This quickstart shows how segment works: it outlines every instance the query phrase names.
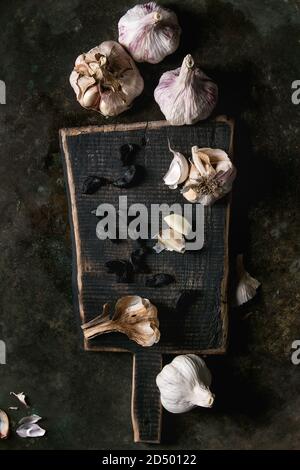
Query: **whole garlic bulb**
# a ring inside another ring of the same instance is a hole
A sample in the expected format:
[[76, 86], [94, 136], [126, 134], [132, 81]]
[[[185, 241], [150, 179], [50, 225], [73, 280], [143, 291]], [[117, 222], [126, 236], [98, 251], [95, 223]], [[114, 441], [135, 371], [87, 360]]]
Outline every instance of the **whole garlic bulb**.
[[154, 64], [158, 63], [164, 59], [167, 55], [171, 54], [178, 48], [180, 37], [181, 29], [178, 23], [176, 14], [169, 10], [158, 6], [155, 2], [137, 5], [131, 9], [120, 19], [118, 24], [119, 34], [119, 42], [128, 50], [136, 62], [148, 62]]
[[85, 54], [81, 54], [76, 60], [74, 69], [70, 76], [70, 83], [76, 94], [77, 99], [82, 106], [88, 109], [92, 109], [106, 116], [116, 116], [129, 108], [133, 100], [142, 93], [144, 86], [143, 80], [134, 62], [121, 45], [113, 41], [105, 41]]
[[184, 59], [181, 67], [171, 71], [165, 72], [161, 77], [159, 83], [154, 92], [154, 97], [166, 119], [173, 125], [193, 124], [200, 120], [208, 118], [216, 105], [218, 96], [218, 86], [203, 73], [195, 64], [192, 57], [189, 53]]
[[205, 206], [211, 205], [217, 200], [221, 198], [231, 191], [233, 182], [236, 176], [236, 170], [226, 152], [220, 149], [204, 148], [199, 148], [193, 145], [192, 150], [192, 162], [189, 175], [181, 192], [188, 201], [193, 203], [198, 202]]
[[172, 413], [182, 413], [188, 411], [197, 406], [206, 407], [211, 407], [214, 401], [214, 397], [209, 388], [211, 381], [211, 375], [204, 361], [199, 357], [193, 354], [179, 355], [169, 364], [165, 366], [156, 378], [156, 382], [161, 394], [161, 403], [165, 409]]

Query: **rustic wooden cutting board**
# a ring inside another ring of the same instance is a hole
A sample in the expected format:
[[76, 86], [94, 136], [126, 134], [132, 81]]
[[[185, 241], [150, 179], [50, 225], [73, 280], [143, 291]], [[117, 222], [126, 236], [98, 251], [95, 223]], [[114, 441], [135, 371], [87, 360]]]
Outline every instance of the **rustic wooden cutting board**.
[[[205, 209], [204, 247], [199, 251], [190, 251], [183, 255], [173, 252], [154, 253], [146, 258], [151, 274], [162, 272], [173, 274], [177, 283], [156, 289], [145, 287], [146, 274], [135, 275], [133, 284], [116, 283], [114, 274], [107, 274], [104, 264], [111, 259], [127, 259], [136, 246], [130, 239], [117, 244], [108, 240], [100, 241], [95, 234], [97, 220], [91, 212], [101, 203], [110, 203], [118, 207], [119, 195], [127, 195], [129, 205], [134, 202], [144, 203], [149, 208], [151, 203], [186, 203], [179, 191], [172, 191], [163, 184], [162, 179], [171, 161], [171, 155], [168, 149], [168, 138], [175, 149], [189, 156], [191, 146], [222, 148], [232, 156], [233, 122], [221, 117], [213, 121], [194, 126], [172, 127], [165, 121], [137, 123], [125, 125], [109, 125], [94, 127], [62, 129], [60, 135], [69, 205], [70, 220], [73, 243], [73, 279], [74, 301], [81, 323], [89, 321], [102, 311], [102, 305], [109, 301], [113, 305], [120, 296], [136, 294], [148, 298], [158, 307], [161, 336], [160, 342], [150, 348], [143, 348], [119, 333], [106, 334], [83, 343], [86, 351], [133, 352], [132, 417], [135, 441], [160, 443], [161, 427], [161, 404], [155, 379], [162, 366], [162, 354], [198, 353], [203, 355], [212, 354], [221, 354], [226, 351], [227, 331], [228, 234], [230, 201], [229, 196], [219, 201], [213, 206]], [[135, 143], [141, 146], [135, 162], [146, 169], [143, 183], [129, 189], [119, 189], [109, 186], [92, 195], [82, 195], [82, 183], [88, 175], [95, 175], [116, 178], [120, 172], [119, 147], [125, 143]], [[198, 291], [195, 302], [184, 311], [176, 312], [174, 307], [180, 292], [185, 289]], [[149, 247], [155, 243], [149, 240]]]

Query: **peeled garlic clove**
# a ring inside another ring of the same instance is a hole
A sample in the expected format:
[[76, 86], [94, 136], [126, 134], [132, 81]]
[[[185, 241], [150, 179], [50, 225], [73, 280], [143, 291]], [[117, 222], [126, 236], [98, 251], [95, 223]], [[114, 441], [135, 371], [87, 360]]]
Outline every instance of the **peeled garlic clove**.
[[241, 254], [237, 256], [237, 274], [238, 282], [235, 297], [236, 305], [239, 306], [247, 302], [253, 298], [256, 294], [258, 289], [261, 284], [246, 271], [244, 267], [243, 260], [243, 255]]
[[97, 317], [88, 323], [82, 325], [83, 332], [86, 339], [91, 339], [102, 334], [112, 332], [118, 332], [126, 334], [132, 340], [144, 347], [149, 347], [158, 342], [160, 338], [158, 315], [157, 309], [148, 299], [137, 296], [126, 296], [119, 299], [115, 306], [115, 311], [111, 320], [109, 313], [108, 304], [104, 305], [102, 315]]
[[157, 244], [152, 248], [158, 253], [164, 250], [171, 251], [175, 251], [179, 253], [184, 253], [186, 247], [184, 238], [182, 234], [170, 228], [168, 228], [159, 232], [159, 233], [156, 237], [158, 241]]
[[188, 236], [192, 229], [192, 227], [188, 220], [186, 218], [179, 214], [173, 213], [175, 214], [170, 214], [164, 218], [165, 223], [172, 229], [176, 232], [181, 234], [185, 236]]
[[168, 171], [163, 178], [166, 185], [171, 189], [176, 189], [178, 185], [182, 183], [187, 179], [189, 172], [189, 165], [187, 159], [179, 152], [174, 151], [169, 144], [169, 148], [173, 155], [173, 159], [170, 166]]
[[2, 410], [0, 410], [0, 439], [5, 439], [8, 437], [9, 431], [9, 420], [7, 414]]
[[159, 83], [154, 92], [154, 97], [166, 119], [173, 125], [193, 124], [200, 120], [206, 119], [212, 112], [217, 102], [218, 92], [217, 85], [206, 76], [199, 68], [195, 66], [192, 56], [189, 54], [184, 59], [181, 67], [171, 71], [165, 72], [161, 77]]
[[121, 45], [113, 41], [105, 41], [85, 54], [81, 54], [76, 60], [74, 69], [70, 76], [70, 83], [76, 94], [77, 99], [82, 106], [88, 109], [92, 109], [106, 116], [115, 116], [128, 109], [131, 105], [133, 100], [143, 91], [144, 83], [142, 78], [134, 62]]
[[178, 48], [181, 30], [179, 26], [176, 14], [165, 8], [160, 7], [154, 2], [150, 2], [142, 5], [137, 5], [129, 10], [119, 21], [118, 25], [119, 33], [119, 42], [128, 50], [135, 61], [140, 62], [147, 62], [155, 64], [163, 60], [167, 55], [171, 54]]
[[161, 394], [161, 403], [165, 409], [172, 413], [182, 413], [190, 410], [197, 406], [210, 408], [213, 404], [214, 400], [214, 396], [209, 389], [211, 382], [211, 375], [204, 361], [199, 357], [193, 354], [179, 355], [169, 364], [167, 364], [157, 376], [156, 382]]

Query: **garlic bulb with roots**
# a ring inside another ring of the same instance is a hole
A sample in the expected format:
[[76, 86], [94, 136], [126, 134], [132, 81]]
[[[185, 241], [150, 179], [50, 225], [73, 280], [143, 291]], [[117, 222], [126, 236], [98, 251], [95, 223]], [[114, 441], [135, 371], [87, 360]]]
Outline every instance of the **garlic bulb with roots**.
[[149, 347], [158, 342], [160, 337], [158, 314], [157, 308], [148, 299], [135, 295], [128, 295], [120, 298], [116, 303], [113, 316], [111, 317], [109, 311], [109, 304], [105, 304], [101, 315], [86, 323], [81, 326], [85, 339], [88, 340], [102, 334], [106, 334], [112, 332], [117, 332], [125, 334], [132, 340], [144, 347]]
[[200, 120], [203, 120], [209, 117], [216, 105], [218, 96], [218, 88], [216, 84], [197, 67], [196, 67], [192, 56], [189, 53], [184, 59], [181, 67], [164, 73], [161, 77], [159, 83], [154, 92], [154, 97], [166, 119], [170, 124], [175, 125], [193, 124]]
[[178, 23], [176, 14], [168, 9], [160, 7], [154, 1], [149, 3], [137, 5], [129, 10], [119, 21], [118, 25], [119, 33], [119, 42], [128, 50], [135, 61], [140, 62], [148, 62], [154, 64], [158, 63], [164, 59], [167, 55], [171, 54], [178, 48], [180, 37], [181, 29]]
[[76, 60], [74, 69], [70, 76], [70, 83], [76, 94], [78, 102], [85, 108], [94, 110], [106, 116], [115, 116], [130, 108], [133, 100], [142, 93], [144, 86], [143, 80], [134, 62], [121, 45], [113, 41], [105, 41], [85, 54], [81, 54]]
[[198, 202], [205, 206], [211, 205], [217, 200], [221, 198], [232, 189], [232, 184], [236, 175], [236, 170], [226, 152], [220, 149], [204, 148], [199, 148], [193, 145], [192, 150], [192, 162], [189, 175], [181, 192], [188, 201], [193, 203]]
[[204, 361], [199, 357], [194, 354], [178, 355], [170, 364], [167, 364], [157, 376], [156, 382], [161, 394], [161, 403], [165, 409], [172, 413], [182, 413], [190, 410], [198, 406], [209, 408], [213, 405], [214, 400], [214, 396], [209, 388], [211, 383], [211, 374]]

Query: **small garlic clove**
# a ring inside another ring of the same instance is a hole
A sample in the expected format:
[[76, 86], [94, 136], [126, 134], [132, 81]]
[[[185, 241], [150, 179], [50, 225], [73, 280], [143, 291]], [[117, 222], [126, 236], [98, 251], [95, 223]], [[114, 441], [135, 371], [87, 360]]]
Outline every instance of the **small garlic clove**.
[[7, 415], [6, 412], [0, 409], [0, 439], [5, 439], [8, 437], [9, 431], [9, 420]]
[[185, 244], [185, 240], [182, 234], [170, 228], [168, 228], [161, 231], [157, 236], [158, 243], [152, 248], [158, 253], [164, 250], [171, 251], [175, 251], [179, 253], [184, 253], [186, 248]]
[[181, 169], [179, 161], [174, 157], [171, 163], [168, 171], [164, 177], [163, 178], [164, 181], [167, 186], [171, 189], [176, 189], [181, 178]]
[[187, 219], [181, 215], [174, 213], [175, 214], [170, 214], [164, 218], [165, 223], [172, 229], [177, 233], [179, 233], [185, 236], [188, 236], [192, 229], [191, 225]]
[[94, 107], [96, 106], [99, 99], [99, 94], [98, 87], [95, 85], [87, 89], [87, 90], [84, 94], [82, 100], [83, 106], [88, 108], [90, 107]]
[[257, 291], [261, 284], [261, 283], [254, 278], [245, 270], [243, 260], [243, 255], [241, 254], [237, 256], [237, 275], [238, 281], [235, 296], [235, 301], [237, 306], [241, 306], [250, 300], [256, 295]]
[[211, 164], [209, 156], [198, 148], [197, 146], [193, 146], [192, 149], [192, 160], [196, 168], [201, 176], [207, 176], [211, 175], [216, 174], [216, 172]]
[[155, 64], [161, 61], [168, 55], [172, 53], [178, 48], [181, 30], [179, 26], [176, 14], [168, 9], [161, 7], [154, 2], [150, 2], [143, 5], [137, 5], [127, 11], [125, 15], [120, 19], [118, 24], [119, 36], [119, 43], [126, 47], [136, 62], [147, 62]]
[[174, 151], [171, 147], [169, 142], [169, 149], [173, 154], [173, 159], [167, 173], [163, 179], [166, 185], [168, 185], [170, 189], [176, 189], [178, 185], [182, 183], [187, 179], [189, 172], [189, 164], [186, 158], [180, 152]]

